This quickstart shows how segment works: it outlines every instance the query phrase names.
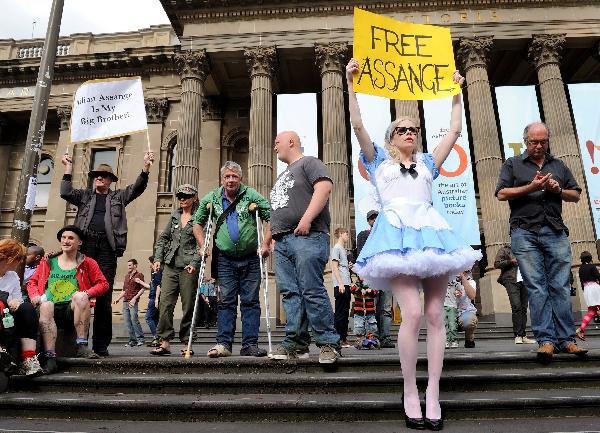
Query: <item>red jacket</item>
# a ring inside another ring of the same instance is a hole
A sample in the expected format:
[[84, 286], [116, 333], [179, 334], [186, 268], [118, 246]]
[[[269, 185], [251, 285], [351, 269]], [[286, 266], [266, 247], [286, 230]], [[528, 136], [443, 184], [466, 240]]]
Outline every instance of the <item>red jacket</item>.
[[[89, 298], [95, 298], [107, 292], [109, 288], [108, 282], [100, 270], [99, 266], [95, 260], [78, 253], [77, 260], [78, 265], [77, 268], [76, 277], [78, 284], [78, 291], [87, 291]], [[35, 272], [27, 284], [27, 290], [30, 300], [38, 296], [42, 296], [46, 290], [50, 272], [50, 264], [45, 256], [40, 262]]]

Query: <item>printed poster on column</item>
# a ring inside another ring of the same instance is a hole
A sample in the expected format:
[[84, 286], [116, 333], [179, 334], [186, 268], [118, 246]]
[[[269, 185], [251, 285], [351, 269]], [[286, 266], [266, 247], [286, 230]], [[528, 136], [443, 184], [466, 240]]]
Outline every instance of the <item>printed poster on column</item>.
[[401, 22], [385, 16], [354, 8], [354, 21], [353, 56], [359, 63], [359, 71], [354, 78], [354, 88], [357, 93], [363, 93], [395, 99], [408, 100], [418, 100], [444, 98], [460, 93], [460, 86], [452, 81], [452, 77], [456, 69], [450, 30], [445, 27]]
[[[317, 108], [317, 101], [315, 93], [305, 93], [301, 94], [277, 94], [277, 132], [288, 131], [296, 131], [300, 137], [303, 154], [310, 156], [318, 157]], [[286, 170], [287, 164], [277, 160], [277, 176]]]
[[71, 144], [95, 141], [137, 133], [147, 130], [147, 121], [144, 100], [143, 89], [140, 77], [128, 77], [126, 78], [114, 78], [86, 81], [78, 88], [74, 96], [71, 119]]
[[[600, 83], [584, 83], [580, 84], [569, 84], [568, 86], [579, 142], [585, 177], [594, 224], [596, 239], [600, 239], [600, 116]], [[582, 178], [577, 180], [582, 183]]]
[[541, 119], [537, 96], [534, 85], [530, 86], [504, 86], [495, 88], [499, 119], [503, 143], [504, 159], [519, 155], [526, 150], [523, 138], [523, 131], [526, 125]]
[[[354, 133], [351, 133], [353, 172], [354, 202], [355, 212], [355, 223], [356, 235], [369, 227], [365, 217], [370, 210], [380, 210], [380, 205], [377, 200], [377, 196], [375, 188], [371, 183], [367, 172], [364, 166], [359, 160], [360, 147], [358, 142]], [[391, 121], [390, 104], [389, 99], [365, 94], [356, 94], [361, 108], [363, 123], [371, 138], [375, 143], [383, 147], [385, 132]]]
[[[471, 160], [465, 115], [463, 108], [462, 120], [463, 118], [462, 132], [452, 150], [440, 170], [440, 174], [433, 184], [433, 205], [446, 220], [456, 233], [460, 235], [466, 242], [473, 246], [481, 244]], [[451, 98], [446, 99], [423, 101], [428, 148], [428, 152], [432, 152], [447, 132], [449, 127], [451, 107]]]

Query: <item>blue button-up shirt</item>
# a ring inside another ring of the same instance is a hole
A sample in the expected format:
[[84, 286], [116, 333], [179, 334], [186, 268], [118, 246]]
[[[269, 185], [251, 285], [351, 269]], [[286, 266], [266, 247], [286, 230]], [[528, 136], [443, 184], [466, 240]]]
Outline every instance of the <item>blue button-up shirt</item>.
[[[231, 241], [235, 244], [239, 241], [239, 234], [240, 236], [238, 221], [238, 214], [236, 209], [235, 209], [227, 215], [225, 222], [226, 222]], [[225, 193], [225, 189], [223, 188], [222, 196], [222, 200], [223, 210], [224, 211], [230, 206], [232, 202], [230, 202]]]

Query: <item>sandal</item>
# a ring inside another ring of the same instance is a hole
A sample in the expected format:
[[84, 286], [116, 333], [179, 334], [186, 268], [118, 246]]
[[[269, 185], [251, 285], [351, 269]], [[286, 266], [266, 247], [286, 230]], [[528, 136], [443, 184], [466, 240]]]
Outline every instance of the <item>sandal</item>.
[[151, 351], [150, 352], [151, 355], [162, 356], [167, 356], [171, 355], [171, 351], [161, 346]]
[[226, 357], [231, 356], [231, 352], [228, 348], [221, 344], [217, 344], [207, 352], [207, 356], [210, 358]]

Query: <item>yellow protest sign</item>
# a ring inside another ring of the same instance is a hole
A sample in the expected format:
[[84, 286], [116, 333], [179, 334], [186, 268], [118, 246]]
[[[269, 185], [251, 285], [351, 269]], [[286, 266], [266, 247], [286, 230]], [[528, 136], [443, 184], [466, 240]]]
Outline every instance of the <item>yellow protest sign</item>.
[[400, 100], [417, 100], [443, 98], [460, 93], [460, 86], [452, 81], [452, 75], [456, 71], [450, 30], [444, 27], [400, 22], [391, 18], [354, 8], [354, 57], [359, 61], [359, 72], [354, 79], [354, 91]]

